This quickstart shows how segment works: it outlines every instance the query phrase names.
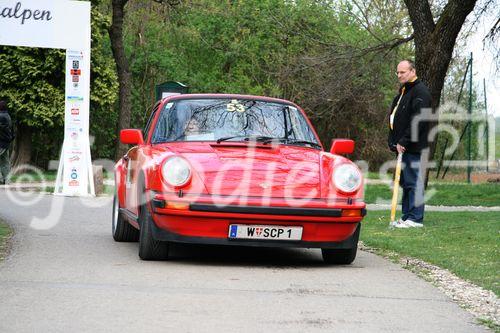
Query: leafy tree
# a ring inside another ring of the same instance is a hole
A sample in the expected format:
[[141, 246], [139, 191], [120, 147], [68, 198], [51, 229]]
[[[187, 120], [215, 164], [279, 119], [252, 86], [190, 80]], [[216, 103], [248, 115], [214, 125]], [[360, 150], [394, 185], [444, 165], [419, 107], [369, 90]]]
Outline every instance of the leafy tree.
[[111, 51], [110, 40], [107, 32], [110, 25], [110, 21], [109, 16], [103, 14], [99, 6], [95, 6], [92, 12], [92, 40], [91, 63], [91, 85], [90, 108], [90, 134], [94, 139], [91, 146], [92, 156], [99, 158], [105, 158], [114, 159], [116, 140], [116, 125], [118, 116], [115, 109], [118, 96], [118, 78], [115, 70], [115, 66]]
[[[119, 103], [117, 129], [117, 133], [124, 128], [130, 127], [131, 107], [130, 100], [131, 90], [130, 86], [131, 82], [128, 59], [125, 54], [123, 43], [123, 22], [125, 14], [125, 6], [129, 0], [112, 0], [112, 23], [109, 29], [109, 34], [111, 42], [111, 46], [116, 65], [117, 72], [119, 79]], [[126, 146], [122, 144], [117, 140], [115, 153], [117, 158], [121, 157], [126, 151]]]
[[[111, 46], [116, 65], [117, 72], [119, 79], [119, 99], [118, 120], [116, 128], [117, 135], [121, 129], [130, 127], [132, 113], [131, 98], [131, 77], [129, 59], [125, 51], [124, 42], [124, 22], [126, 10], [125, 7], [130, 0], [111, 0], [112, 10], [112, 23], [109, 29], [109, 34], [111, 42]], [[119, 158], [127, 152], [127, 147], [117, 140], [116, 145], [115, 157]], [[179, 4], [180, 2], [176, 0], [155, 0], [156, 3], [168, 6], [174, 6]]]
[[[130, 1], [128, 5], [129, 14], [125, 26], [125, 48], [128, 55], [132, 77], [132, 125], [138, 127], [144, 124], [148, 109], [154, 99], [154, 85], [167, 80], [186, 82], [193, 92], [211, 92], [242, 93], [280, 97], [292, 100], [303, 106], [313, 121], [324, 143], [328, 144], [333, 136], [349, 136], [359, 141], [357, 156], [366, 156], [379, 162], [387, 157], [383, 122], [392, 89], [394, 57], [390, 56], [366, 54], [364, 50], [378, 41], [344, 10], [340, 11], [328, 2], [297, 1], [293, 3], [278, 0], [222, 2], [211, 0], [185, 2], [174, 8], [149, 1]], [[389, 35], [382, 27], [376, 31], [382, 37]]]
[[61, 130], [64, 117], [64, 68], [65, 52], [61, 50], [38, 49], [15, 47], [0, 47], [0, 77], [2, 77], [2, 86], [0, 92], [0, 98], [7, 100], [16, 128], [16, 138], [13, 155], [13, 164], [18, 165], [30, 163], [35, 133], [46, 130]]

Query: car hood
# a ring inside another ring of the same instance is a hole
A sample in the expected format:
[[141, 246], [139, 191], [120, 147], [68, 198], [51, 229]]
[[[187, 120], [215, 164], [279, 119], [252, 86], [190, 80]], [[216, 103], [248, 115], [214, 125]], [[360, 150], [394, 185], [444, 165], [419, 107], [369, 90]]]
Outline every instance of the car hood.
[[201, 142], [191, 142], [169, 145], [168, 150], [187, 159], [190, 163], [209, 194], [222, 195], [253, 196], [303, 198], [319, 198], [321, 193], [320, 156], [321, 151], [304, 147], [279, 145], [252, 145], [248, 143], [234, 143], [226, 142], [221, 144]]

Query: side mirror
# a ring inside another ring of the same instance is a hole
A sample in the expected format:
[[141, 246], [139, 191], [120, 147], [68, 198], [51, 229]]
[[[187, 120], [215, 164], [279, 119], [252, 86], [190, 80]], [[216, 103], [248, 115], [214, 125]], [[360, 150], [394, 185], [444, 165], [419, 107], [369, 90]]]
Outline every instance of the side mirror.
[[354, 152], [355, 144], [353, 140], [347, 139], [334, 139], [331, 146], [330, 153], [339, 155], [340, 154], [351, 154]]
[[120, 131], [120, 141], [124, 144], [129, 144], [136, 145], [143, 144], [144, 142], [142, 131], [138, 129], [124, 129]]

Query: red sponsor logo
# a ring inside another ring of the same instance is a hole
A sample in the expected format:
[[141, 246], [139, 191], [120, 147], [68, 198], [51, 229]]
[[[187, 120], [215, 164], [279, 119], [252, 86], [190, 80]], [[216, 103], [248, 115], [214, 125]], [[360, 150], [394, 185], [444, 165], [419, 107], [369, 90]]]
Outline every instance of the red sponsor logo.
[[71, 180], [69, 183], [69, 186], [77, 186], [79, 185], [79, 181], [75, 180]]
[[71, 114], [74, 115], [79, 115], [79, 109], [77, 108], [72, 108], [71, 110]]
[[71, 69], [71, 75], [81, 75], [81, 70], [79, 69]]
[[75, 75], [73, 76], [72, 77], [72, 81], [75, 82], [79, 82], [79, 76]]

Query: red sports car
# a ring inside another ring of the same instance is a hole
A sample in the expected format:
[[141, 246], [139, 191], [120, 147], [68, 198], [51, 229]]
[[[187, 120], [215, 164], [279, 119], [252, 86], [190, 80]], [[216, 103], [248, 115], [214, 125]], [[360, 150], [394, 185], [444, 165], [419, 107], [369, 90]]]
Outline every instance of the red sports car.
[[155, 105], [144, 131], [133, 129], [122, 130], [119, 136], [122, 143], [134, 145], [115, 166], [116, 193], [113, 206], [112, 231], [115, 241], [139, 241], [139, 257], [145, 260], [168, 259], [170, 242], [276, 247], [321, 248], [324, 262], [334, 264], [349, 264], [355, 259], [361, 220], [365, 214], [362, 174], [356, 165], [341, 155], [352, 153], [355, 143], [350, 140], [333, 140], [331, 152], [325, 152], [310, 122], [301, 108], [289, 101], [265, 97], [217, 94], [186, 94], [165, 98]]

